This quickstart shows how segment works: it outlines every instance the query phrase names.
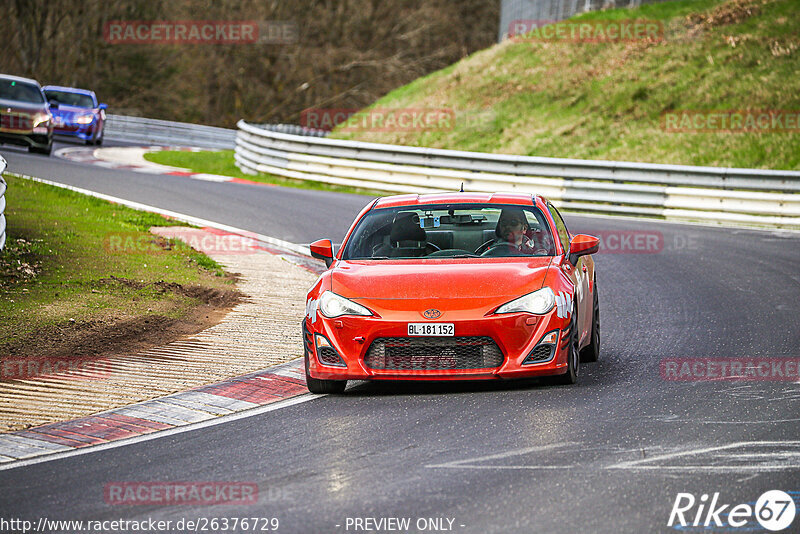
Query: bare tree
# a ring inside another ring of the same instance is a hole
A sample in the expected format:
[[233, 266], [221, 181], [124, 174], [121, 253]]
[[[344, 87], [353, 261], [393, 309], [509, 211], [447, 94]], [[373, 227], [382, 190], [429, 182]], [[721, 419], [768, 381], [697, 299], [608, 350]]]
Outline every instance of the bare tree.
[[[311, 107], [361, 108], [393, 89], [494, 43], [500, 0], [240, 0], [12, 0], [6, 16], [0, 19], [0, 71], [33, 77], [43, 82], [92, 88], [114, 109], [161, 118], [231, 126], [241, 117], [259, 121], [297, 121], [302, 110]], [[210, 20], [293, 21], [298, 27], [298, 41], [288, 45], [262, 44], [109, 44], [102, 32], [109, 21], [151, 21], [155, 20]]]

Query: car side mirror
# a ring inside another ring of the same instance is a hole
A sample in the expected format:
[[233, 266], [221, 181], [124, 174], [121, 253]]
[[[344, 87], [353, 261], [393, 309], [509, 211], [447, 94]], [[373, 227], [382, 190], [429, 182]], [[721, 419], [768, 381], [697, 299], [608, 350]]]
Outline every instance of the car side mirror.
[[98, 107], [98, 109], [102, 110], [106, 110], [107, 108], [107, 104], [103, 103], [100, 103]]
[[575, 235], [570, 242], [570, 249], [569, 260], [574, 266], [580, 257], [586, 255], [590, 255], [598, 252], [600, 241], [598, 237], [584, 234]]
[[309, 247], [313, 258], [319, 259], [324, 261], [327, 267], [331, 266], [333, 262], [333, 247], [330, 239], [323, 239], [311, 243]]
[[58, 101], [54, 100], [50, 100], [49, 103], [50, 108], [53, 109], [57, 109], [59, 108], [59, 104]]

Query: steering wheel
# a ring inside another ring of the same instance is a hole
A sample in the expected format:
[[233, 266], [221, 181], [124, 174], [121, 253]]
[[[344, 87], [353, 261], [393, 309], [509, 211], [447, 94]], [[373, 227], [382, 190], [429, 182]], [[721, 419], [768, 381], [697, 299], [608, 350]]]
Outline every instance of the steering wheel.
[[496, 257], [512, 256], [516, 254], [510, 253], [509, 244], [501, 243], [494, 246], [490, 246], [480, 255], [483, 257]]
[[479, 255], [488, 250], [492, 244], [496, 242], [496, 239], [490, 239], [478, 247], [474, 252], [474, 254]]
[[426, 253], [429, 249], [433, 249], [433, 252], [429, 252], [428, 254], [429, 254], [441, 251], [441, 248], [437, 245], [433, 243], [429, 242], [426, 241], [425, 245]]

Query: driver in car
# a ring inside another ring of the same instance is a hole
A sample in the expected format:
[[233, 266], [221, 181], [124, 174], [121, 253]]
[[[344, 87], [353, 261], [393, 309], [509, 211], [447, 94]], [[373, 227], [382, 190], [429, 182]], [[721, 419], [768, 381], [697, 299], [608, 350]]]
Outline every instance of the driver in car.
[[498, 238], [485, 255], [547, 255], [552, 247], [545, 243], [538, 243], [533, 239], [534, 235], [523, 210], [515, 209], [502, 209], [495, 232]]

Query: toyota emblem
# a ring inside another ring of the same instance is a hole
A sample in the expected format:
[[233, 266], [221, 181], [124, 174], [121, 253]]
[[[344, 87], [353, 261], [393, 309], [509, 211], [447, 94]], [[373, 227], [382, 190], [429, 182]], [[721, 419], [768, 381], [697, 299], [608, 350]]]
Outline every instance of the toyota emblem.
[[436, 319], [440, 317], [442, 313], [437, 309], [427, 309], [429, 310], [425, 310], [422, 314], [425, 318], [430, 319]]

